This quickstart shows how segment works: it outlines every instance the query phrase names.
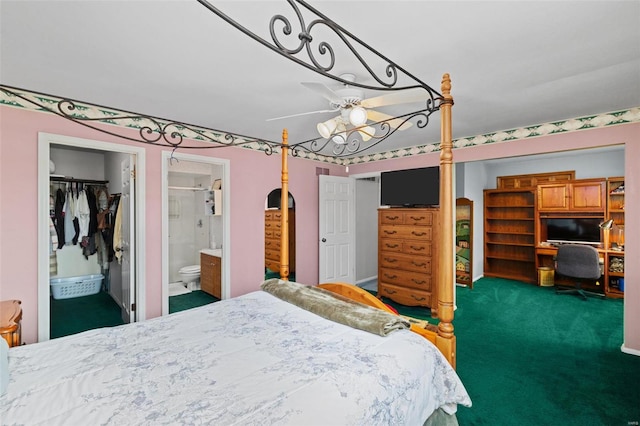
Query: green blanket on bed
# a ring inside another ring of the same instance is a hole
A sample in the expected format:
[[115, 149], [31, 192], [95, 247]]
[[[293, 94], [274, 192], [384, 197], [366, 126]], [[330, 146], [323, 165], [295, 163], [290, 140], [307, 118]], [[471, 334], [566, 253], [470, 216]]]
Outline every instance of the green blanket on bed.
[[320, 288], [303, 285], [295, 282], [270, 279], [263, 282], [261, 289], [281, 299], [327, 319], [355, 328], [379, 335], [384, 337], [395, 330], [411, 328], [409, 322], [400, 317], [349, 299]]

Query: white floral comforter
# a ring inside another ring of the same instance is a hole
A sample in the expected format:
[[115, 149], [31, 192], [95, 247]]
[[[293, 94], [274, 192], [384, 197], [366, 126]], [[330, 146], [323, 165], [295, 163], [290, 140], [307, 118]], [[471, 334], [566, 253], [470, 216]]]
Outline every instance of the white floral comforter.
[[42, 343], [13, 348], [9, 350], [10, 380], [7, 393], [0, 398], [0, 423], [5, 424], [49, 425], [62, 424], [76, 425], [193, 424], [231, 425], [259, 424], [264, 425], [405, 425], [420, 424], [440, 405], [449, 413], [455, 412], [456, 404], [470, 405], [470, 400], [458, 377], [435, 347], [421, 337], [405, 329], [382, 337], [329, 321], [280, 300], [265, 292], [259, 291], [236, 298], [143, 322], [91, 331]]

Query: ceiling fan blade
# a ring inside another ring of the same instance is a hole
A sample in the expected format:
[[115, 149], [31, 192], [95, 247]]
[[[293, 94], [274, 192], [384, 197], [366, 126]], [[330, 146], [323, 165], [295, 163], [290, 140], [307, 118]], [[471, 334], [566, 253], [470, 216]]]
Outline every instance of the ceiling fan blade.
[[330, 109], [328, 110], [323, 110], [313, 111], [295, 114], [284, 116], [272, 118], [267, 119], [266, 121], [273, 121], [288, 118], [313, 114], [319, 113], [336, 112], [340, 110], [338, 109]]
[[376, 122], [387, 120], [386, 122], [393, 128], [397, 128], [400, 130], [405, 130], [409, 128], [414, 124], [408, 121], [403, 124], [403, 119], [400, 118], [396, 119], [391, 119], [394, 117], [387, 114], [381, 113], [377, 111], [371, 110], [367, 110], [367, 114], [369, 119]]
[[332, 103], [337, 105], [341, 105], [343, 101], [342, 97], [341, 97], [335, 92], [324, 84], [320, 83], [306, 82], [302, 82], [301, 84], [319, 94], [328, 100]]
[[379, 96], [362, 100], [361, 105], [366, 108], [376, 108], [384, 106], [406, 103], [410, 103], [426, 101], [430, 97], [428, 92], [419, 88], [413, 88], [415, 89], [410, 89], [394, 92]]

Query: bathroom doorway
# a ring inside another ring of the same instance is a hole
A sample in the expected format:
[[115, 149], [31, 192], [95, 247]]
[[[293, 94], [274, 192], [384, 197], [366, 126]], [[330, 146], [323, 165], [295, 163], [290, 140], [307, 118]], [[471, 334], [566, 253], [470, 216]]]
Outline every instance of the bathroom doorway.
[[188, 308], [210, 303], [227, 297], [230, 292], [229, 195], [229, 160], [189, 154], [163, 152], [162, 163], [163, 187], [163, 214], [162, 311], [163, 315]]

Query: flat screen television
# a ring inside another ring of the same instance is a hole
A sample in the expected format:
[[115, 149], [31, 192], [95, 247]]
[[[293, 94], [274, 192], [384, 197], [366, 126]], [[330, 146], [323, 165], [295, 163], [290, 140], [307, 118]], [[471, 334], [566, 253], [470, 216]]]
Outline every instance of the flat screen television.
[[387, 206], [406, 207], [411, 207], [434, 206], [439, 205], [439, 191], [440, 187], [439, 180], [439, 166], [432, 167], [382, 172], [380, 177], [381, 205]]
[[601, 219], [599, 218], [546, 218], [547, 232], [547, 242], [554, 243], [571, 243], [596, 244], [600, 243], [600, 230], [599, 226]]

